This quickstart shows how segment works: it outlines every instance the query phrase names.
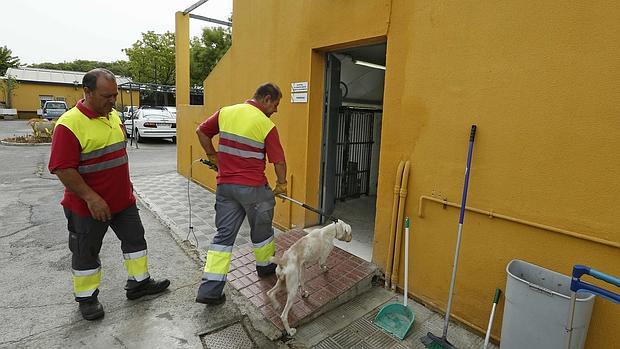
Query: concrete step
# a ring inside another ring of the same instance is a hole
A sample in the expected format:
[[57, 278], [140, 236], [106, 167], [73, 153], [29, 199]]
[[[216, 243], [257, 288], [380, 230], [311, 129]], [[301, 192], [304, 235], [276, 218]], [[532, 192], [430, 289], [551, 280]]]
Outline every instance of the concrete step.
[[[304, 271], [305, 285], [309, 293], [308, 298], [303, 298], [298, 294], [288, 316], [289, 324], [294, 327], [304, 324], [362, 294], [371, 288], [373, 278], [376, 272], [376, 266], [336, 247], [335, 246], [327, 260], [328, 271], [322, 272], [317, 264], [308, 265]], [[255, 271], [255, 262], [251, 247], [248, 243], [234, 252], [228, 277], [230, 286], [246, 297], [260, 312], [267, 319], [284, 334], [284, 328], [280, 318], [280, 313], [274, 309], [266, 293], [276, 284], [276, 275], [266, 278], [258, 278]], [[300, 230], [293, 230], [279, 234], [275, 237], [277, 255], [281, 255], [295, 242], [306, 234]], [[276, 297], [283, 306], [286, 302], [286, 292], [282, 292]]]

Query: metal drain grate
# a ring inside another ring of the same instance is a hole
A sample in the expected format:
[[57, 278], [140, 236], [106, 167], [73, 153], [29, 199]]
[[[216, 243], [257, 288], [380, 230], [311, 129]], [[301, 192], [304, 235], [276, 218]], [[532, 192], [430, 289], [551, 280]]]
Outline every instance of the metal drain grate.
[[236, 323], [217, 331], [202, 336], [202, 340], [205, 348], [212, 349], [240, 349], [257, 348], [248, 336], [242, 324], [240, 323]]

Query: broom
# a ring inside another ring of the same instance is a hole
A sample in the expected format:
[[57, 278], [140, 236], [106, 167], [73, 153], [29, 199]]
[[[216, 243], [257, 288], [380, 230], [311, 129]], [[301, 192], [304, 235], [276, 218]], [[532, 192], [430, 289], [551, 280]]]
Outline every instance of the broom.
[[447, 339], [447, 334], [452, 303], [459, 253], [466, 202], [469, 177], [474, 140], [475, 139], [476, 125], [472, 125], [471, 128], [466, 167], [464, 186], [462, 195], [456, 245], [450, 285], [448, 302], [443, 327], [443, 332], [441, 337], [434, 335], [430, 332], [425, 336], [421, 338], [422, 343], [429, 349], [457, 349]]

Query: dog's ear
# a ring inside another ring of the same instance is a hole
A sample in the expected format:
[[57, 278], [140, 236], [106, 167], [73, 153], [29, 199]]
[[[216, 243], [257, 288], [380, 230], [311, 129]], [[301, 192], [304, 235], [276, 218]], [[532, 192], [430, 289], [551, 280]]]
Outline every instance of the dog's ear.
[[342, 221], [338, 220], [338, 221], [333, 224], [335, 224], [336, 238], [341, 239], [342, 237], [343, 230], [342, 225]]

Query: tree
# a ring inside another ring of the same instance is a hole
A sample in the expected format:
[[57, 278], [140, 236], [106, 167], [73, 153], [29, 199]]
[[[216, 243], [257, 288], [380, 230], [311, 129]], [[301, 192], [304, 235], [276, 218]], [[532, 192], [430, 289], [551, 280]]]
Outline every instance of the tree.
[[20, 64], [19, 58], [16, 56], [12, 56], [12, 51], [5, 46], [1, 46], [0, 49], [0, 76], [5, 75], [7, 68], [17, 68]]
[[18, 82], [14, 77], [9, 75], [5, 79], [1, 80], [3, 82], [0, 84], [0, 88], [3, 90], [5, 97], [6, 107], [10, 109], [12, 108], [12, 103], [13, 99], [12, 98], [15, 90], [19, 87], [19, 83]]
[[166, 32], [162, 34], [157, 34], [151, 30], [142, 34], [142, 39], [135, 42], [131, 48], [123, 49], [129, 59], [129, 67], [130, 75], [135, 82], [153, 83], [167, 85], [173, 85], [175, 82], [175, 34], [171, 32]]
[[130, 62], [121, 60], [109, 63], [105, 62], [85, 60], [76, 60], [72, 62], [31, 64], [29, 67], [47, 69], [64, 70], [82, 72], [86, 72], [95, 68], [104, 68], [109, 70], [116, 75], [123, 76], [130, 76], [129, 63]]
[[190, 44], [190, 74], [192, 86], [202, 86], [204, 80], [216, 65], [232, 44], [232, 36], [230, 28], [213, 28], [205, 27], [200, 38], [194, 37]]

